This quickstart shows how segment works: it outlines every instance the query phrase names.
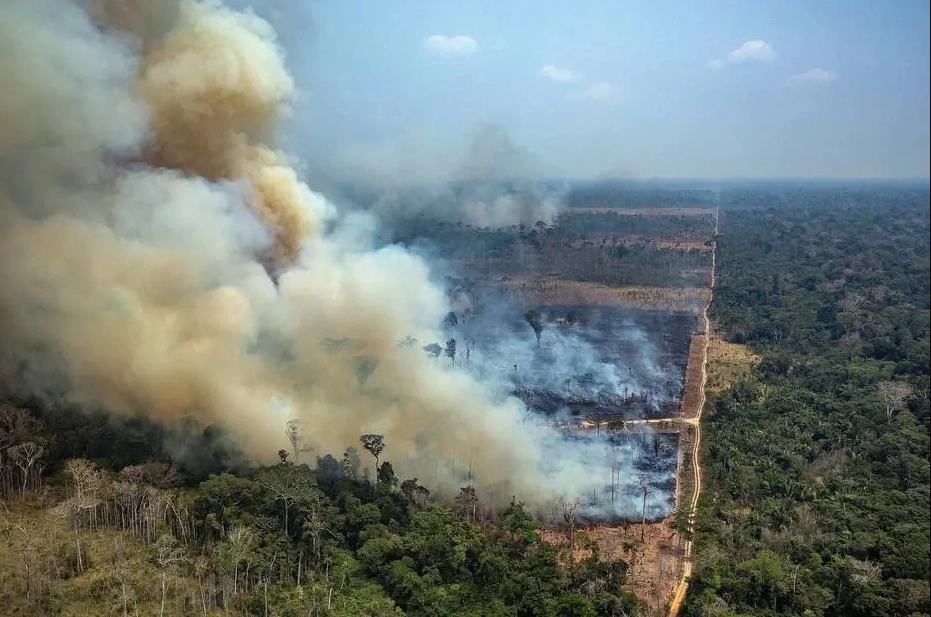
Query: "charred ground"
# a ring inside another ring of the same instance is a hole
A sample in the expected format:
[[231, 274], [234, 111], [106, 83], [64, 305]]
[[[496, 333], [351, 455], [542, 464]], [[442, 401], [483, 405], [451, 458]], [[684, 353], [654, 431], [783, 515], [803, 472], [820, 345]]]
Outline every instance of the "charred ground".
[[[393, 241], [416, 247], [445, 264], [450, 298], [455, 309], [445, 323], [446, 346], [439, 340], [432, 348], [436, 354], [443, 347], [447, 361], [478, 374], [483, 380], [503, 383], [503, 389], [525, 402], [533, 421], [560, 425], [568, 439], [604, 442], [605, 456], [620, 458], [622, 470], [607, 471], [603, 488], [579, 497], [578, 517], [587, 524], [663, 519], [673, 512], [676, 500], [679, 430], [646, 422], [679, 416], [691, 338], [695, 332], [709, 276], [714, 195], [707, 191], [688, 194], [689, 203], [655, 201], [639, 194], [629, 203], [612, 199], [612, 190], [585, 187], [580, 196], [572, 192], [566, 201], [572, 206], [551, 222], [490, 228], [438, 220], [421, 212], [392, 221]], [[602, 461], [593, 462], [593, 470], [603, 470]]]

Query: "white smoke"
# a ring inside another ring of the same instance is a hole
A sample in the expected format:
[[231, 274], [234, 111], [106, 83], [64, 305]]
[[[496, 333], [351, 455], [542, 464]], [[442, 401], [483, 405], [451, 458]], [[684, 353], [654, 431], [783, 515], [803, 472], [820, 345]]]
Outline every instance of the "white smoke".
[[426, 139], [365, 146], [352, 146], [342, 152], [328, 167], [328, 179], [355, 189], [364, 196], [347, 200], [353, 205], [373, 212], [388, 224], [419, 216], [480, 227], [500, 228], [518, 225], [532, 226], [539, 220], [551, 224], [564, 208], [563, 191], [538, 181], [540, 167], [531, 153], [515, 144], [509, 132], [499, 125], [489, 124], [477, 128], [465, 146], [437, 146]]
[[[551, 429], [525, 422], [522, 403], [489, 390], [466, 372], [446, 369], [415, 347], [397, 346], [406, 336], [431, 341], [450, 306], [424, 261], [399, 247], [371, 247], [371, 220], [343, 215], [305, 185], [275, 144], [278, 122], [287, 115], [294, 87], [271, 27], [252, 13], [231, 11], [217, 2], [117, 0], [7, 0], [0, 7], [0, 203], [0, 377], [15, 392], [168, 422], [188, 415], [228, 428], [252, 457], [268, 460], [286, 442], [283, 422], [300, 419], [306, 444], [319, 452], [339, 452], [367, 432], [383, 433], [401, 475], [433, 478], [440, 488], [452, 492], [465, 481], [463, 461], [471, 460], [475, 483], [488, 494], [506, 500], [514, 491], [530, 501], [597, 488], [583, 455], [599, 443], [576, 448]], [[551, 447], [565, 448], [575, 455], [551, 458]], [[276, 272], [278, 287], [266, 274]]]

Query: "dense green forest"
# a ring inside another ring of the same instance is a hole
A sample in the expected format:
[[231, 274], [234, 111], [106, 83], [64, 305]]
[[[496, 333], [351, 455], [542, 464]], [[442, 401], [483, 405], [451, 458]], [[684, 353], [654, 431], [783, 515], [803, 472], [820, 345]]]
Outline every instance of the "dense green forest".
[[[348, 449], [341, 458], [320, 456], [313, 467], [294, 464], [284, 450], [277, 465], [248, 469], [217, 430], [180, 426], [171, 431], [136, 419], [108, 420], [105, 415], [43, 411], [43, 407], [5, 404], [0, 407], [0, 613], [7, 615], [307, 615], [334, 616], [443, 615], [586, 616], [635, 614], [637, 599], [620, 591], [628, 567], [623, 561], [603, 562], [596, 551], [580, 562], [568, 559], [564, 550], [541, 541], [532, 518], [518, 501], [497, 512], [478, 502], [474, 489], [466, 486], [450, 508], [435, 502], [416, 479], [398, 479], [390, 462], [377, 460], [385, 445], [379, 435], [362, 435], [360, 450]], [[190, 452], [173, 465], [169, 451]], [[237, 474], [218, 471], [231, 465], [241, 467]]]
[[[303, 452], [279, 452], [280, 463], [258, 468], [248, 462], [220, 429], [184, 420], [172, 425], [69, 408], [55, 401], [6, 399], [0, 405], [0, 615], [433, 615], [639, 615], [636, 598], [621, 591], [628, 564], [601, 561], [597, 548], [584, 560], [569, 559], [567, 550], [540, 541], [535, 521], [519, 501], [497, 511], [480, 504], [468, 485], [451, 504], [438, 504], [416, 478], [398, 478], [377, 436], [361, 436], [358, 450], [294, 461]], [[791, 201], [741, 188], [722, 194], [717, 283], [712, 310], [715, 327], [727, 340], [747, 345], [763, 359], [750, 375], [709, 399], [702, 439], [705, 483], [694, 533], [694, 568], [684, 616], [931, 616], [929, 470], [929, 198], [927, 190], [801, 191], [779, 188]], [[581, 239], [590, 230], [540, 226], [498, 231], [439, 225], [429, 234], [488, 262], [520, 258], [519, 269], [564, 262], [584, 279], [617, 282], [616, 274], [648, 281], [670, 272], [667, 254], [648, 245], [618, 245]], [[667, 233], [698, 234], [706, 216], [659, 221]], [[650, 218], [601, 217], [593, 225], [616, 219], [649, 230]], [[695, 250], [696, 271], [709, 257]]]
[[869, 190], [792, 192], [793, 199], [775, 206], [753, 205], [748, 192], [735, 192], [733, 201], [722, 204], [717, 286], [711, 312], [717, 328], [730, 341], [744, 343], [764, 358], [751, 376], [711, 399], [704, 422], [703, 459], [705, 483], [695, 534], [695, 568], [684, 615], [918, 616], [931, 614], [929, 598], [929, 355], [929, 197], [926, 189], [907, 191]]

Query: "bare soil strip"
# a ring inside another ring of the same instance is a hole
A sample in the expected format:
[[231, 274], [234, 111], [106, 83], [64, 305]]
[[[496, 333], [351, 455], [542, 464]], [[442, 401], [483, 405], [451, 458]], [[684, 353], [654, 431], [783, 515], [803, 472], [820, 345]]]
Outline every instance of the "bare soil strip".
[[[702, 349], [700, 400], [695, 418], [684, 418], [684, 421], [694, 425], [693, 432], [695, 436], [691, 451], [693, 485], [688, 508], [688, 528], [691, 533], [694, 529], [695, 513], [702, 487], [701, 465], [699, 459], [701, 439], [701, 431], [700, 418], [707, 399], [706, 392], [709, 341], [711, 337], [711, 326], [709, 312], [715, 286], [716, 240], [712, 244], [712, 266], [709, 299], [702, 312], [702, 318], [705, 333]], [[692, 539], [687, 539], [685, 545], [683, 567], [679, 582], [676, 587], [668, 612], [669, 617], [677, 617], [682, 607], [692, 569]], [[714, 238], [718, 232], [718, 214], [715, 210], [715, 221]]]
[[689, 353], [685, 376], [685, 381], [680, 409], [680, 418], [687, 420], [693, 420], [699, 415], [702, 400], [703, 366], [705, 362], [706, 338], [705, 334], [695, 334], [691, 337]]

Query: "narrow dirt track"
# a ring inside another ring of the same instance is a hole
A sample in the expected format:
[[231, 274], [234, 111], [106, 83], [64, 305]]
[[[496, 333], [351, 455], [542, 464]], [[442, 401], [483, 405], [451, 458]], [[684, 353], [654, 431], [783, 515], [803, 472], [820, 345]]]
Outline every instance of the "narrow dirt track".
[[[715, 219], [714, 234], [712, 244], [712, 262], [709, 299], [702, 312], [705, 334], [702, 351], [700, 399], [696, 417], [692, 419], [686, 419], [685, 422], [694, 425], [695, 437], [692, 450], [692, 462], [694, 485], [689, 505], [688, 518], [688, 528], [691, 533], [694, 529], [695, 514], [702, 487], [702, 477], [699, 459], [701, 440], [701, 429], [700, 420], [706, 401], [706, 392], [708, 351], [711, 327], [709, 313], [710, 306], [713, 299], [716, 273], [716, 237], [718, 233], [718, 209], [714, 215]], [[682, 607], [692, 569], [692, 539], [686, 541], [682, 574], [670, 603], [668, 617], [677, 617]]]

